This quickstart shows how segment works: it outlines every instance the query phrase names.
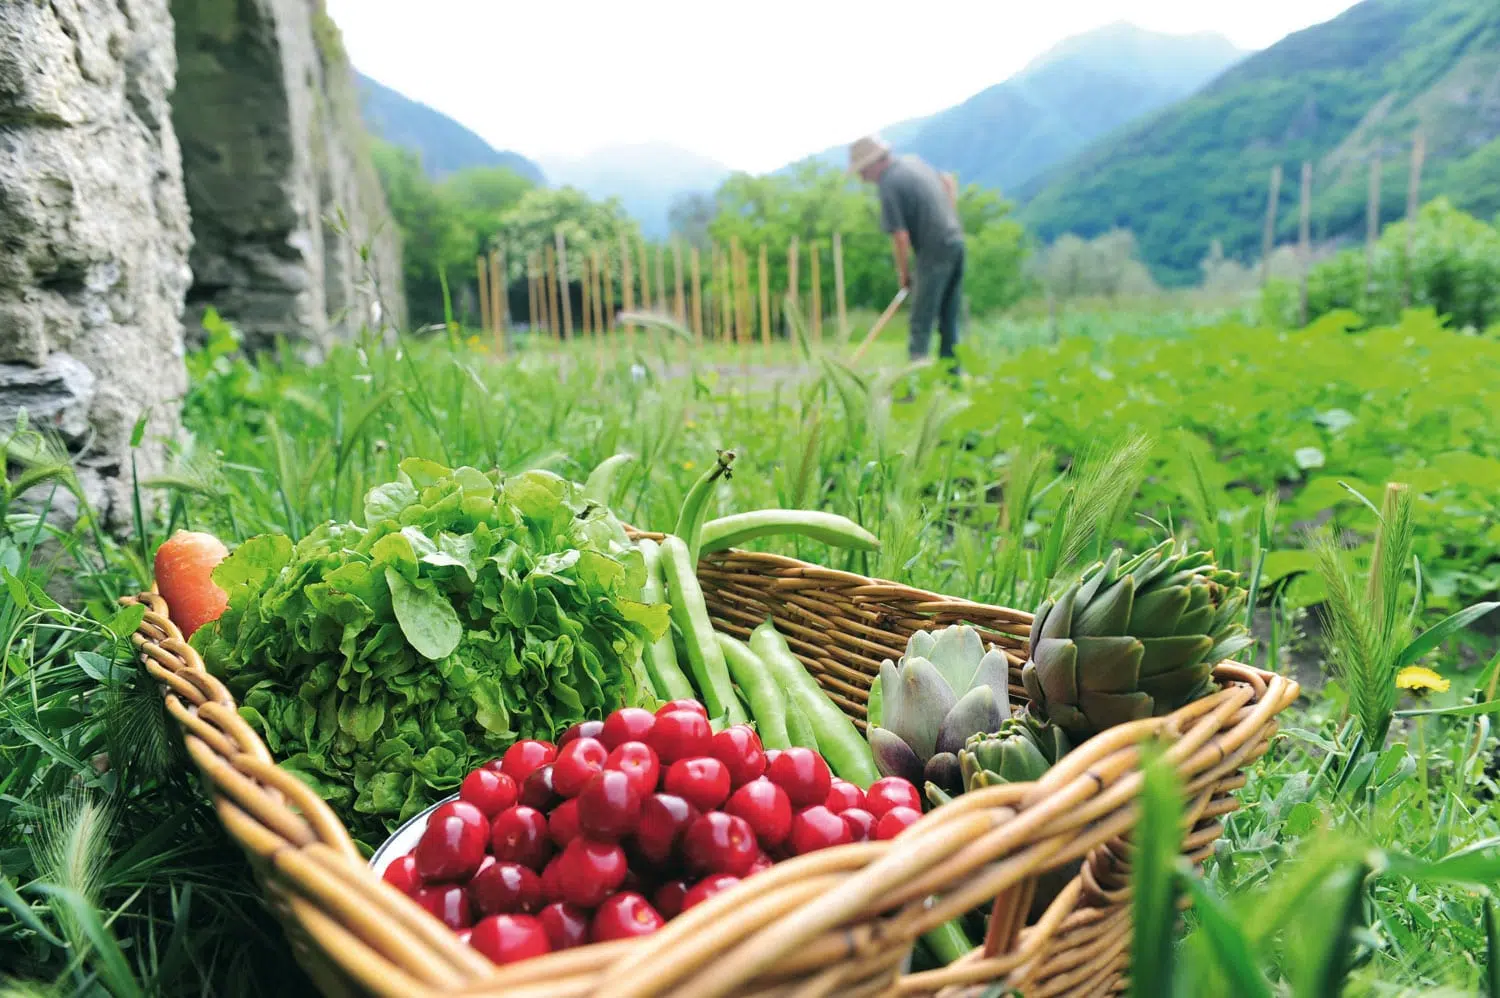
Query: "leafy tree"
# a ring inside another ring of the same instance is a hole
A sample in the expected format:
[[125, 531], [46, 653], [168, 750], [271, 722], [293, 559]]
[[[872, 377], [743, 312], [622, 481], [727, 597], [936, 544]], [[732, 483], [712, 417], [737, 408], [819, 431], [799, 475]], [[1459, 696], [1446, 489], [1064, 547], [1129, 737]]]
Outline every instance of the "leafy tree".
[[640, 237], [639, 227], [625, 212], [618, 199], [595, 201], [576, 188], [566, 187], [560, 189], [535, 188], [527, 191], [499, 222], [499, 238], [504, 246], [511, 281], [525, 280], [527, 260], [534, 255], [540, 257], [550, 245], [555, 247], [555, 234], [560, 231], [565, 241], [568, 280], [581, 280], [584, 259], [595, 250], [610, 259], [612, 274], [620, 274], [619, 258], [621, 235], [633, 248]]
[[1037, 277], [1045, 288], [1058, 300], [1092, 297], [1116, 298], [1144, 296], [1157, 290], [1149, 272], [1140, 259], [1136, 239], [1128, 230], [1116, 229], [1089, 240], [1067, 233], [1049, 247], [1037, 263]]
[[697, 248], [702, 252], [708, 251], [712, 244], [709, 228], [717, 211], [713, 195], [699, 192], [685, 192], [674, 196], [668, 210], [669, 227], [674, 237], [680, 238], [688, 246]]

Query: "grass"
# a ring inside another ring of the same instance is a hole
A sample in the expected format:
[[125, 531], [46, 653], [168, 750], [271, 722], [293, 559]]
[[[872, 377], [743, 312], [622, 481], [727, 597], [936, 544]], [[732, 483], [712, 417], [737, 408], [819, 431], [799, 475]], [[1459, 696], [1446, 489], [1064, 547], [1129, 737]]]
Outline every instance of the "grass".
[[[1152, 994], [1491, 994], [1495, 965], [1491, 888], [1500, 833], [1489, 718], [1496, 685], [1494, 633], [1439, 622], [1499, 587], [1500, 347], [1413, 313], [1396, 326], [1351, 333], [1335, 317], [1300, 332], [1256, 327], [1245, 316], [1097, 316], [1055, 338], [1045, 315], [975, 325], [957, 384], [937, 370], [902, 367], [903, 328], [893, 326], [857, 368], [826, 341], [690, 351], [668, 333], [641, 334], [611, 353], [525, 341], [502, 360], [484, 339], [454, 334], [385, 346], [373, 338], [336, 348], [315, 368], [283, 349], [247, 361], [223, 325], [189, 361], [193, 386], [183, 412], [191, 437], [168, 472], [143, 484], [142, 536], [123, 546], [88, 529], [48, 539], [36, 516], [9, 506], [0, 540], [10, 599], [0, 619], [0, 966], [32, 993], [252, 993], [305, 990], [242, 865], [195, 791], [154, 687], [133, 670], [123, 636], [133, 624], [109, 599], [143, 584], [147, 553], [173, 528], [210, 529], [231, 543], [271, 530], [298, 536], [325, 519], [359, 518], [363, 495], [409, 455], [513, 471], [543, 466], [581, 481], [598, 462], [621, 451], [637, 455], [618, 478], [611, 504], [628, 523], [670, 529], [685, 491], [721, 447], [736, 450], [735, 474], [715, 494], [719, 510], [792, 505], [850, 514], [882, 539], [879, 553], [832, 552], [810, 541], [779, 540], [774, 551], [926, 588], [1029, 609], [1059, 580], [1115, 542], [1138, 550], [1169, 528], [1195, 536], [1256, 584], [1259, 665], [1311, 669], [1316, 687], [1288, 714], [1270, 755], [1254, 766], [1214, 857], [1200, 874], [1176, 868], [1167, 849], [1142, 866], [1141, 949], [1153, 953]], [[1344, 637], [1333, 651], [1339, 678], [1322, 681], [1326, 646], [1310, 637], [1336, 578], [1352, 580], [1326, 632], [1361, 634], [1400, 608], [1401, 629], [1377, 634], [1388, 653], [1423, 640], [1419, 658], [1453, 684], [1418, 704], [1372, 672], [1353, 681]], [[1385, 482], [1409, 483], [1410, 539], [1382, 548], [1376, 543]], [[84, 565], [77, 605], [63, 608], [44, 595], [55, 566]], [[1175, 791], [1168, 779], [1147, 780], [1148, 825], [1171, 830]], [[1189, 898], [1187, 940], [1169, 946], [1172, 898]], [[1382, 738], [1364, 721], [1374, 703], [1391, 728]], [[1371, 559], [1382, 566], [1379, 587], [1364, 584]], [[1319, 548], [1306, 543], [1315, 525], [1331, 540]]]

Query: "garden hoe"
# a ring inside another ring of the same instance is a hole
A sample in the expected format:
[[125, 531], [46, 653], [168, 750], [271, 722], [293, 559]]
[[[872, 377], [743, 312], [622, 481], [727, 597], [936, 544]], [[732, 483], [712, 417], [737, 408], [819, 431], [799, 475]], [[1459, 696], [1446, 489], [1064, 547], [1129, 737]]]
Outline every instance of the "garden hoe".
[[897, 311], [908, 296], [908, 289], [904, 287], [899, 289], [889, 305], [877, 320], [853, 353], [850, 360], [851, 365], [858, 362], [862, 355]]

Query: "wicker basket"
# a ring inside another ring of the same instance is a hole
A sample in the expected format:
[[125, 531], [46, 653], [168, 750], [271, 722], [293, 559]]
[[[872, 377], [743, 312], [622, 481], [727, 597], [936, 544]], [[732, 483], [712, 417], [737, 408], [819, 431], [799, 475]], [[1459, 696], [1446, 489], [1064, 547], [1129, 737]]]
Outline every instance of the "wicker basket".
[[[1111, 995], [1124, 990], [1129, 948], [1128, 834], [1136, 818], [1138, 744], [1162, 737], [1190, 798], [1181, 851], [1195, 863], [1208, 856], [1244, 780], [1241, 769], [1266, 751], [1279, 713], [1298, 696], [1294, 681], [1231, 663], [1215, 670], [1221, 690], [1168, 716], [1115, 727], [1077, 747], [1038, 783], [1001, 786], [970, 793], [926, 815], [895, 841], [851, 844], [788, 860], [680, 916], [650, 938], [582, 947], [500, 969], [492, 965], [411, 900], [373, 875], [335, 815], [315, 793], [275, 763], [232, 699], [167, 617], [165, 603], [153, 593], [138, 597], [148, 610], [135, 640], [147, 669], [163, 683], [167, 708], [183, 728], [187, 749], [205, 778], [222, 823], [246, 852], [303, 965], [325, 995], [435, 996], [461, 994], [499, 998], [784, 996], [963, 995], [1000, 981], [1030, 997]], [[1011, 657], [1011, 695], [1025, 701], [1018, 677], [1031, 616], [765, 554], [727, 552], [704, 559], [699, 574], [715, 625], [741, 637], [768, 615], [844, 711], [863, 724], [868, 687], [884, 657], [898, 658], [913, 630], [970, 622]], [[969, 955], [938, 971], [902, 973], [915, 938], [953, 917], [992, 902], [989, 936]], [[1077, 868], [1045, 909], [1033, 911], [1039, 879]]]

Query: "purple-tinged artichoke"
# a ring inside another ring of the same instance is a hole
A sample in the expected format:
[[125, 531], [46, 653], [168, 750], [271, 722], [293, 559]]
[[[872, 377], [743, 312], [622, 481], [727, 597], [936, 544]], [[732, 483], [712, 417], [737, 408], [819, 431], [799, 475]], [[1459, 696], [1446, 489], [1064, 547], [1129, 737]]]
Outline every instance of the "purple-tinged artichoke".
[[955, 794], [963, 789], [958, 754], [970, 736], [996, 730], [1009, 715], [1008, 679], [1009, 663], [1004, 653], [994, 648], [987, 651], [976, 629], [966, 625], [955, 625], [933, 632], [915, 632], [899, 662], [884, 661], [871, 693], [869, 739], [881, 775], [904, 777], [919, 787], [928, 781]]

